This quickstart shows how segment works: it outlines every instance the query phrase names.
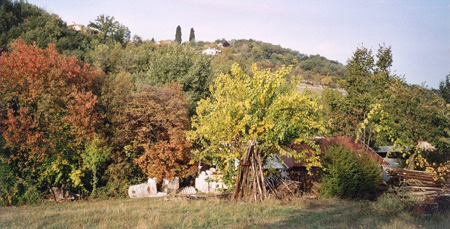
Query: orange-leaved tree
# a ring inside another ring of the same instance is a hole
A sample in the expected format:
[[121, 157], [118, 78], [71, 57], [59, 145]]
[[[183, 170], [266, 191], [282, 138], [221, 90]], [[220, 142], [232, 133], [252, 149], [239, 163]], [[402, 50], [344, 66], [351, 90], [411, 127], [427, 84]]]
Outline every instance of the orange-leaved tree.
[[190, 165], [190, 150], [191, 144], [186, 138], [185, 132], [189, 129], [190, 124], [188, 114], [188, 109], [189, 105], [179, 84], [175, 83], [161, 87], [142, 85], [132, 97], [124, 109], [120, 114], [121, 124], [119, 128], [117, 137], [123, 139], [126, 144], [124, 147], [124, 152], [129, 155], [134, 155], [136, 164], [140, 167], [143, 173], [149, 177], [155, 177], [160, 181], [164, 178], [170, 179], [175, 176], [186, 177], [194, 171], [194, 166]]
[[8, 150], [2, 151], [2, 162], [15, 166], [22, 177], [26, 177], [34, 181], [41, 186], [67, 184], [73, 187], [82, 186], [81, 179], [83, 177], [81, 157], [85, 142], [90, 140], [94, 136], [98, 118], [95, 111], [97, 99], [93, 89], [95, 79], [101, 74], [75, 58], [69, 58], [57, 53], [54, 45], [50, 45], [44, 51], [35, 45], [29, 45], [19, 38], [12, 46], [11, 51], [2, 53], [0, 60], [0, 127], [1, 135], [5, 142], [5, 146]]

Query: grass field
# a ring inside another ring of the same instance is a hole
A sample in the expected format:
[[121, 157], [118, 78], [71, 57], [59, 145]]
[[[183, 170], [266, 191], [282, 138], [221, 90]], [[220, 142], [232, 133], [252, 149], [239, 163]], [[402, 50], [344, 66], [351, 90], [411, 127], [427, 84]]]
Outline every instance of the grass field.
[[181, 200], [166, 201], [162, 198], [97, 200], [60, 203], [49, 202], [34, 206], [28, 206], [0, 208], [0, 228], [157, 228], [279, 228], [450, 228], [450, 215], [415, 215], [411, 213], [384, 208], [395, 208], [395, 206], [380, 206], [375, 203], [364, 201], [350, 201], [330, 199], [316, 200], [297, 199], [287, 202], [271, 200], [261, 203], [235, 203], [225, 200], [197, 200], [193, 201]]

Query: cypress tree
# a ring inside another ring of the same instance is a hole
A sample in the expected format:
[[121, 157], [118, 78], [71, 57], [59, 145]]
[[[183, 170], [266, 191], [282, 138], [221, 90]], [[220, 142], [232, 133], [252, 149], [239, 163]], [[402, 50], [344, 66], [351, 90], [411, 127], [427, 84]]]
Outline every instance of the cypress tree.
[[181, 35], [182, 37], [181, 29], [182, 28], [178, 25], [176, 29], [175, 40], [175, 42], [179, 43], [180, 45], [182, 41]]
[[195, 41], [195, 32], [193, 28], [191, 28], [190, 32], [189, 41]]

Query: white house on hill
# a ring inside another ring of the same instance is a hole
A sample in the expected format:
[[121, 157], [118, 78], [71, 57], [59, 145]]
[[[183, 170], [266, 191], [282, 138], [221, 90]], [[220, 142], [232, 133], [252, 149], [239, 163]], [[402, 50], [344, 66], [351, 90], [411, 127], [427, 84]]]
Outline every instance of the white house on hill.
[[203, 49], [202, 54], [207, 55], [216, 55], [221, 54], [221, 50], [213, 48], [209, 48], [204, 50]]

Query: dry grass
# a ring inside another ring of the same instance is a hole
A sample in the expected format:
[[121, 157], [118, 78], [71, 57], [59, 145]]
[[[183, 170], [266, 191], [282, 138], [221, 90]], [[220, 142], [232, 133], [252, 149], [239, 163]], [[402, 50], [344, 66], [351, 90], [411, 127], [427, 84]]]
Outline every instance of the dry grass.
[[0, 228], [119, 228], [224, 228], [346, 228], [442, 228], [449, 227], [450, 220], [448, 215], [414, 215], [403, 212], [394, 216], [383, 216], [372, 209], [373, 203], [330, 199], [320, 200], [311, 200], [297, 199], [289, 202], [275, 201], [269, 201], [262, 203], [234, 203], [224, 200], [205, 200], [187, 201], [181, 200], [165, 202], [162, 198], [147, 198], [145, 199], [133, 199], [82, 201], [67, 203], [46, 203], [35, 206], [29, 206], [0, 208]]

